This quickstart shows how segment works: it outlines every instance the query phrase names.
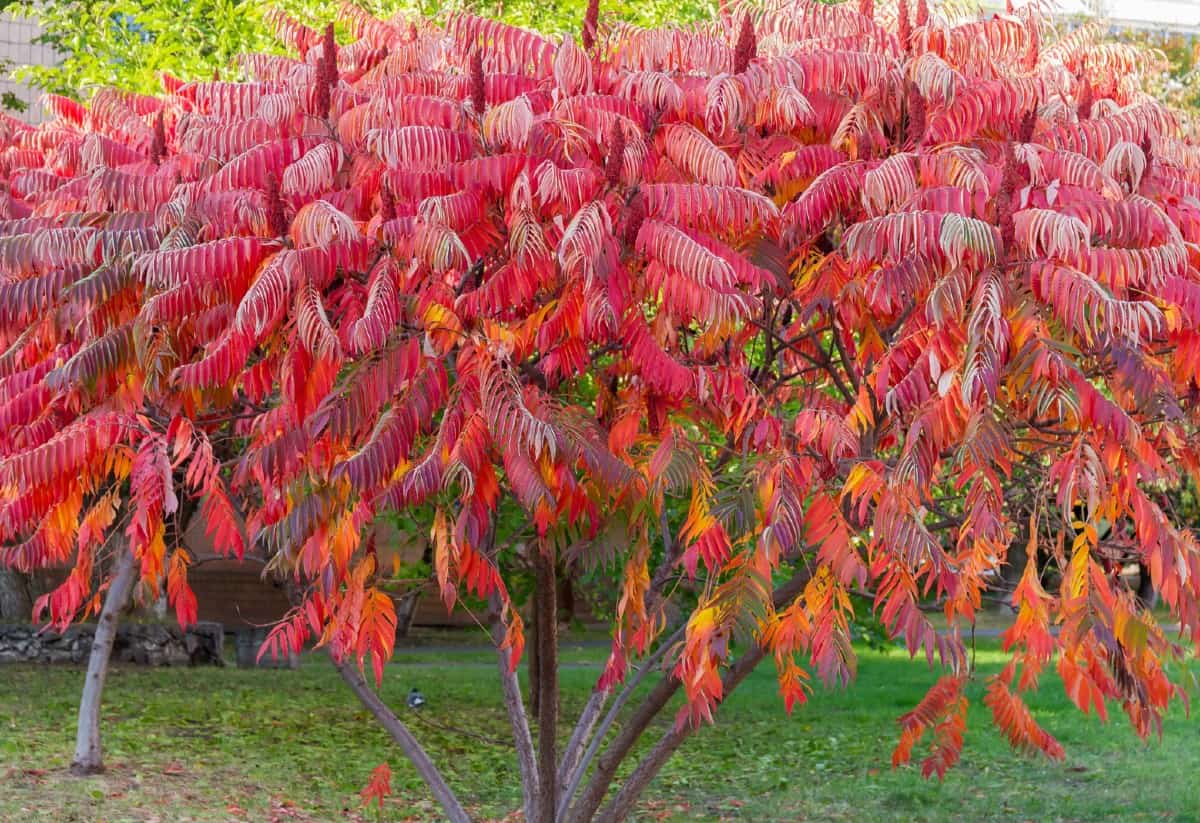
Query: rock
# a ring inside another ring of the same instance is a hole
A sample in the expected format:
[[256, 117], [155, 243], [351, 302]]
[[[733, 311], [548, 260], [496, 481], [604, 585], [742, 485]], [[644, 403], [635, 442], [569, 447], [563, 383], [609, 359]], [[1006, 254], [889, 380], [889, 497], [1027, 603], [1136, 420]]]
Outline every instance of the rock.
[[[202, 623], [184, 631], [173, 625], [150, 623], [129, 623], [119, 626], [113, 650], [113, 659], [120, 662], [154, 666], [223, 665], [224, 628], [219, 623]], [[40, 662], [80, 664], [86, 662], [91, 650], [94, 626], [86, 624], [72, 626], [60, 634], [26, 624], [0, 624], [0, 663]]]

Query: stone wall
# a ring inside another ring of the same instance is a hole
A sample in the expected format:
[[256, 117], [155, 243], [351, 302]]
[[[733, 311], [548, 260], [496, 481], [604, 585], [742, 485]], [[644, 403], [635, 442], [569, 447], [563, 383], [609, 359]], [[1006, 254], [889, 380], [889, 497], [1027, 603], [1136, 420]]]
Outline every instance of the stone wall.
[[[215, 623], [199, 623], [184, 632], [174, 625], [126, 623], [119, 626], [112, 656], [114, 662], [156, 666], [223, 665], [223, 627]], [[0, 663], [24, 662], [82, 664], [87, 662], [95, 629], [94, 625], [82, 624], [70, 627], [62, 634], [40, 631], [38, 627], [26, 624], [0, 624]]]

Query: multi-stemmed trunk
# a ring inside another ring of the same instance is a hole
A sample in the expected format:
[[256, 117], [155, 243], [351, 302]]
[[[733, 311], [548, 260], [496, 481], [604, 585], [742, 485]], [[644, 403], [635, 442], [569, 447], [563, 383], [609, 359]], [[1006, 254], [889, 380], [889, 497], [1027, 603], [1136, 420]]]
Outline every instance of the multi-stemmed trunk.
[[[692, 725], [670, 726], [635, 765], [616, 792], [609, 796], [619, 769], [683, 685], [666, 671], [649, 692], [632, 702], [633, 710], [623, 722], [617, 722], [622, 710], [646, 679], [662, 670], [662, 661], [684, 634], [682, 626], [664, 638], [620, 689], [592, 692], [560, 757], [557, 742], [558, 704], [555, 565], [552, 555], [540, 555], [535, 559], [536, 643], [538, 648], [537, 685], [540, 713], [535, 745], [525, 701], [507, 648], [497, 598], [492, 601], [492, 636], [498, 650], [502, 694], [510, 723], [521, 778], [524, 818], [537, 823], [585, 823], [596, 820], [612, 823], [625, 819], [666, 762], [696, 729]], [[351, 665], [338, 665], [341, 675], [394, 739], [430, 787], [450, 821], [468, 821], [464, 807], [422, 746]], [[755, 643], [733, 661], [723, 677], [725, 695], [737, 687], [765, 656], [765, 649]], [[809, 579], [809, 571], [803, 566], [773, 592], [774, 607], [784, 608], [796, 599]]]
[[108, 672], [110, 658], [122, 611], [128, 603], [137, 577], [138, 563], [126, 546], [119, 544], [113, 574], [97, 624], [89, 657], [88, 667], [79, 707], [76, 746], [71, 771], [77, 775], [89, 775], [104, 771], [100, 729], [100, 715], [102, 695]]

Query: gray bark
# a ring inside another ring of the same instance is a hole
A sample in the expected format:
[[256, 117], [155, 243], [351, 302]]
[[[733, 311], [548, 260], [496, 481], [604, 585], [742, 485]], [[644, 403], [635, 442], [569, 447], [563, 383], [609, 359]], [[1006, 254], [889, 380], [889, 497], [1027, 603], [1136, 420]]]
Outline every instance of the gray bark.
[[[576, 793], [583, 778], [623, 706], [633, 694], [650, 671], [656, 669], [664, 655], [685, 635], [686, 625], [678, 629], [660, 644], [659, 648], [645, 660], [632, 679], [627, 683], [595, 732], [587, 749], [578, 763], [570, 763], [570, 778], [564, 780], [565, 786], [559, 806], [559, 818], [565, 820], [568, 814], [569, 806]], [[595, 710], [598, 716], [600, 707]], [[564, 766], [568, 765], [564, 757]]]
[[341, 676], [361, 702], [374, 716], [397, 744], [429, 787], [451, 823], [470, 823], [470, 819], [461, 803], [425, 750], [402, 722], [370, 687], [356, 667], [348, 662], [338, 663], [335, 659], [334, 664]]
[[[597, 818], [602, 823], [617, 823], [627, 818], [637, 800], [667, 761], [684, 741], [696, 730], [697, 726], [690, 723], [674, 727], [665, 733], [651, 751], [642, 759], [622, 785], [614, 797]], [[765, 655], [765, 649], [757, 644], [748, 650], [722, 677], [725, 695], [733, 691], [754, 669]]]
[[[671, 675], [661, 679], [637, 707], [634, 713], [609, 745], [595, 760], [595, 768], [578, 801], [569, 810], [565, 820], [569, 823], [583, 823], [594, 819], [621, 764], [647, 729], [683, 684]], [[673, 731], [667, 734], [635, 769], [629, 780], [637, 779], [631, 786], [628, 780], [601, 816], [605, 819], [620, 819], [611, 817], [611, 812], [624, 810], [625, 815], [641, 793], [690, 732], [676, 739]], [[790, 579], [775, 589], [772, 598], [775, 609], [783, 608], [800, 594], [811, 577], [812, 571], [806, 566], [797, 570]], [[756, 644], [728, 671], [723, 679], [728, 684], [724, 692], [726, 696], [744, 679], [762, 658], [763, 650]]]
[[102, 697], [109, 666], [109, 661], [121, 613], [129, 601], [138, 571], [138, 562], [124, 542], [117, 544], [117, 561], [96, 628], [79, 709], [75, 752], [71, 768], [73, 774], [81, 776], [99, 773], [104, 770], [99, 722]]
[[517, 753], [523, 798], [523, 809], [526, 821], [535, 820], [538, 792], [538, 775], [535, 762], [535, 754], [530, 727], [520, 689], [517, 673], [513, 670], [511, 649], [503, 648], [505, 629], [500, 614], [499, 595], [493, 595], [491, 605], [492, 637], [497, 648], [499, 673], [505, 705]]
[[[609, 698], [610, 689], [593, 691], [580, 714], [569, 740], [560, 759], [558, 774], [558, 782], [562, 787], [567, 787], [586, 746]], [[569, 796], [564, 788], [564, 796], [560, 798], [559, 813], [560, 818], [565, 812], [564, 805], [569, 802]]]
[[32, 614], [32, 597], [28, 577], [14, 569], [0, 568], [0, 620], [23, 623], [31, 620]]
[[558, 800], [557, 757], [558, 684], [557, 675], [557, 596], [555, 560], [546, 547], [537, 547], [535, 557], [537, 616], [538, 675], [539, 711], [537, 764], [538, 784], [536, 823], [555, 823]]

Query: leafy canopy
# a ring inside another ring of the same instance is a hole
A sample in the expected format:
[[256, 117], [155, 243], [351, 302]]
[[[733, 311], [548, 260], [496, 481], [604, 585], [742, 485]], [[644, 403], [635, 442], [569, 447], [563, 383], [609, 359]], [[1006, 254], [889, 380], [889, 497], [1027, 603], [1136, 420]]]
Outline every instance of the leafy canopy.
[[[238, 59], [238, 81], [184, 82], [165, 74], [161, 96], [102, 90], [86, 106], [52, 97], [55, 120], [32, 130], [6, 121], [0, 232], [0, 533], [9, 565], [72, 564], [71, 580], [47, 599], [56, 623], [89, 610], [98, 547], [119, 516], [150, 590], [163, 580], [183, 622], [195, 616], [183, 558], [162, 537], [184, 494], [198, 499], [221, 547], [242, 551], [229, 484], [255, 541], [300, 585], [305, 601], [271, 635], [275, 649], [317, 640], [380, 671], [392, 648], [395, 615], [363, 528], [381, 512], [431, 506], [435, 577], [447, 605], [466, 592], [494, 599], [515, 666], [524, 636], [503, 575], [507, 555], [539, 552], [572, 567], [606, 567], [619, 591], [611, 657], [597, 688], [610, 689], [676, 620], [687, 628], [666, 657], [688, 696], [679, 724], [708, 719], [754, 650], [774, 659], [785, 705], [803, 703], [811, 674], [842, 684], [854, 677], [851, 594], [867, 594], [890, 632], [948, 673], [901, 722], [898, 764], [932, 731], [925, 772], [943, 774], [959, 757], [971, 670], [961, 634], [991, 591], [1019, 610], [1004, 642], [1012, 661], [988, 686], [986, 702], [1014, 747], [1062, 756], [1020, 698], [1053, 663], [1083, 712], [1119, 705], [1145, 736], [1180, 692], [1168, 667], [1186, 652], [1121, 583], [1123, 563], [1142, 562], [1185, 639], [1200, 638], [1200, 547], [1164, 510], [1164, 491], [1197, 468], [1200, 361], [1200, 153], [1186, 121], [1141, 91], [1157, 60], [1085, 27], [1058, 37], [1034, 5], [976, 20], [926, 7], [799, 3], [739, 6], [696, 26], [649, 29], [586, 18], [582, 39], [548, 37], [468, 14], [379, 20], [348, 4], [338, 14], [355, 41], [343, 46], [279, 12], [271, 19], [295, 58], [253, 53]], [[528, 528], [498, 535], [495, 513], [505, 500], [521, 506]], [[1026, 547], [1012, 592], [999, 588], [1012, 547]], [[672, 519], [669, 500], [686, 501], [686, 516]]]

